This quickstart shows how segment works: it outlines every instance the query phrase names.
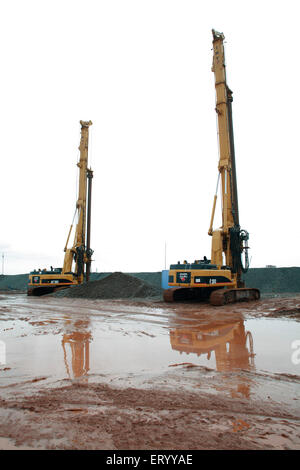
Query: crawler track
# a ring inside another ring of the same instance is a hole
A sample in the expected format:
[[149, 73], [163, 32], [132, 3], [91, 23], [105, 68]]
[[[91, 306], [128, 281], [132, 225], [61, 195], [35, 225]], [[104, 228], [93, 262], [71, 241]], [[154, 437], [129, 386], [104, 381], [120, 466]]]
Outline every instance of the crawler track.
[[260, 293], [259, 289], [253, 288], [219, 289], [215, 289], [212, 293], [210, 288], [183, 288], [179, 287], [177, 288], [172, 288], [164, 290], [163, 297], [165, 302], [187, 301], [192, 300], [203, 300], [208, 299], [211, 305], [217, 306], [244, 301], [249, 301], [258, 300], [260, 297]]
[[224, 305], [229, 303], [233, 303], [243, 301], [249, 301], [258, 300], [260, 297], [260, 291], [255, 288], [239, 288], [235, 289], [222, 289], [213, 291], [210, 296], [210, 304], [215, 306], [219, 306]]

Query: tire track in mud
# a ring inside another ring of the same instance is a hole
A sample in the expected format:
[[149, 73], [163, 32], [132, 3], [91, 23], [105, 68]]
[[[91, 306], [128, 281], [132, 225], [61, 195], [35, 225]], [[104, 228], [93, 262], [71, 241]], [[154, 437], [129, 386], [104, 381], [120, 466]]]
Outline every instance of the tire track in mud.
[[[10, 412], [9, 418], [2, 429], [6, 436], [14, 439], [21, 445], [37, 445], [40, 440], [45, 440], [48, 434], [60, 438], [64, 437], [63, 441], [56, 448], [72, 449], [76, 448], [87, 449], [103, 448], [113, 449], [252, 449], [273, 448], [279, 445], [284, 448], [295, 448], [300, 439], [299, 420], [286, 411], [262, 403], [255, 406], [241, 401], [187, 392], [169, 392], [158, 390], [143, 390], [132, 388], [120, 389], [101, 384], [74, 384], [59, 389], [37, 393], [34, 397], [4, 401], [0, 400], [0, 407]], [[45, 448], [54, 448], [51, 438]], [[109, 447], [100, 447], [105, 442], [110, 442]], [[20, 422], [20, 410], [24, 414]]]

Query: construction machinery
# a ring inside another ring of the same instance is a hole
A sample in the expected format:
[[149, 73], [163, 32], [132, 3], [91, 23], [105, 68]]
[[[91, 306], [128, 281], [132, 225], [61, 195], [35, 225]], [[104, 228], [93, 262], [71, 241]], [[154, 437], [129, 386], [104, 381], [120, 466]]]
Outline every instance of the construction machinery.
[[[212, 29], [213, 37], [213, 64], [212, 69], [215, 78], [216, 100], [216, 109], [218, 125], [219, 156], [217, 189], [214, 198], [212, 213], [208, 234], [212, 237], [211, 260], [205, 257], [201, 260], [196, 260], [192, 263], [185, 262], [170, 265], [168, 289], [164, 290], [164, 300], [168, 302], [180, 300], [203, 299], [209, 298], [211, 304], [218, 305], [244, 300], [254, 300], [260, 298], [260, 291], [255, 288], [246, 288], [242, 279], [242, 273], [246, 272], [249, 266], [248, 255], [248, 243], [249, 235], [247, 231], [240, 228], [239, 219], [237, 184], [232, 113], [232, 92], [227, 85], [224, 48], [224, 35]], [[216, 230], [212, 229], [216, 206], [218, 189], [221, 180], [222, 216], [222, 226]]]
[[[56, 290], [77, 285], [89, 280], [90, 273], [91, 259], [93, 252], [90, 247], [91, 207], [91, 196], [93, 172], [88, 166], [88, 151], [89, 129], [93, 122], [89, 121], [80, 121], [81, 127], [81, 136], [79, 148], [80, 154], [79, 160], [77, 164], [79, 168], [79, 180], [78, 197], [74, 217], [68, 235], [64, 250], [65, 254], [62, 268], [41, 269], [30, 272], [27, 293], [29, 295], [42, 295], [51, 293]], [[68, 248], [69, 241], [73, 228], [73, 224], [76, 219], [76, 225], [73, 246]]]

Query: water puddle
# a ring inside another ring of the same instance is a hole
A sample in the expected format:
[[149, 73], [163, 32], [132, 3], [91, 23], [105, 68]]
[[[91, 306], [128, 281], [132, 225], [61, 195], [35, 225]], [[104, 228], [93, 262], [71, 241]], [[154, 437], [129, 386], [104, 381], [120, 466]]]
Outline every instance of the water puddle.
[[294, 350], [292, 346], [295, 341], [300, 339], [300, 326], [298, 322], [284, 320], [260, 318], [231, 323], [226, 323], [217, 325], [211, 324], [203, 326], [186, 328], [181, 327], [170, 330], [170, 341], [172, 349], [177, 350], [186, 360], [188, 356], [194, 362], [219, 371], [230, 371], [241, 369], [300, 375], [300, 366], [293, 358]]
[[[295, 341], [300, 339], [300, 323], [292, 320], [270, 319], [261, 318], [235, 321], [220, 321], [216, 323], [200, 320], [195, 313], [182, 316], [167, 309], [150, 309], [146, 307], [131, 308], [127, 305], [122, 311], [122, 304], [110, 306], [106, 311], [104, 301], [100, 304], [93, 303], [92, 313], [88, 311], [88, 306], [67, 302], [62, 305], [38, 301], [18, 297], [14, 304], [11, 298], [7, 304], [1, 307], [0, 326], [0, 342], [5, 345], [5, 361], [0, 362], [0, 388], [22, 383], [47, 382], [64, 379], [91, 381], [99, 380], [105, 376], [133, 376], [137, 374], [161, 373], [181, 367], [192, 368], [203, 368], [222, 373], [235, 373], [241, 371], [263, 373], [300, 375], [300, 365], [295, 359], [295, 350], [291, 347]], [[249, 395], [249, 381], [240, 381], [237, 390], [245, 396]]]

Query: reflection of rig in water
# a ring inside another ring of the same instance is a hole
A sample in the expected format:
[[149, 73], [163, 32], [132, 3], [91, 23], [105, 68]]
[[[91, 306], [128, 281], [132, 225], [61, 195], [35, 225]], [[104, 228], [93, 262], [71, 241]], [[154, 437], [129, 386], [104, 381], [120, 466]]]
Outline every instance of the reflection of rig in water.
[[[211, 357], [211, 353], [215, 352], [216, 370], [220, 372], [232, 371], [236, 369], [253, 370], [255, 367], [254, 362], [253, 341], [251, 332], [245, 330], [244, 321], [219, 325], [208, 325], [189, 328], [177, 328], [170, 331], [170, 340], [172, 349], [182, 352], [200, 355], [206, 354], [208, 361]], [[240, 384], [237, 390], [247, 397], [249, 394], [249, 387]]]
[[[251, 369], [254, 367], [253, 355], [253, 342], [251, 332], [245, 332], [243, 321], [239, 322], [222, 325], [209, 325], [192, 329], [184, 328], [179, 328], [170, 331], [170, 337], [172, 349], [187, 353], [194, 353], [198, 355], [207, 354], [208, 361], [211, 356], [211, 352], [215, 351], [216, 367], [218, 371], [222, 371], [231, 370], [236, 368]], [[247, 340], [249, 343], [249, 351], [247, 347]]]
[[[91, 339], [91, 335], [90, 331], [73, 331], [70, 333], [65, 333], [63, 336], [62, 343], [64, 354], [64, 359], [67, 372], [69, 378], [72, 378], [72, 375], [74, 379], [81, 379], [87, 382], [87, 375], [90, 368], [89, 361], [89, 346]], [[66, 345], [69, 345], [71, 352], [71, 366], [72, 374], [71, 373], [67, 357], [67, 352]], [[75, 323], [75, 326], [81, 326]]]

